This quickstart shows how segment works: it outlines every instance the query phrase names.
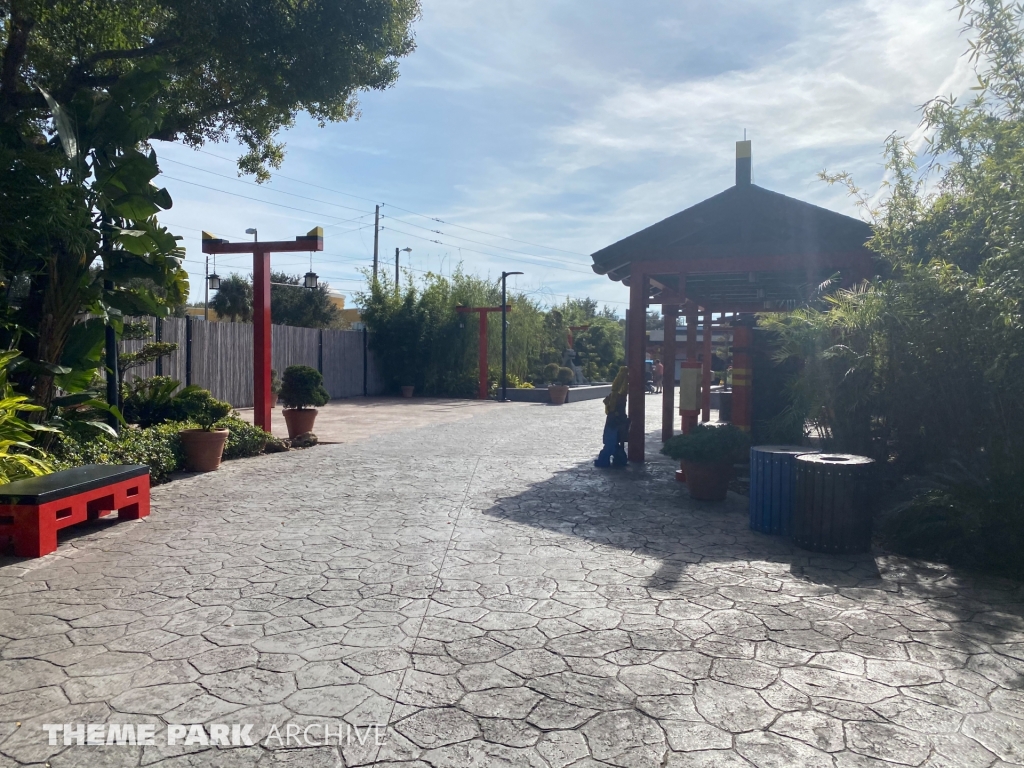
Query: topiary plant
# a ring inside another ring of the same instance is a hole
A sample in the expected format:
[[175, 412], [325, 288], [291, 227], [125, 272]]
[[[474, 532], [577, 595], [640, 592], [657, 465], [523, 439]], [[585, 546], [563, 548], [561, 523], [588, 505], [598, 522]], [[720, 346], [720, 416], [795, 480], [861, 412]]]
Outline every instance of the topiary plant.
[[557, 382], [562, 385], [568, 385], [574, 383], [576, 378], [575, 370], [567, 367], [559, 367], [557, 373]]
[[324, 406], [330, 399], [330, 395], [323, 386], [323, 377], [317, 370], [307, 366], [295, 365], [287, 367], [284, 372], [280, 398], [285, 407], [302, 409], [306, 408]]
[[558, 379], [558, 374], [561, 366], [557, 363], [553, 362], [546, 365], [543, 370], [543, 376], [545, 381], [551, 383], [557, 383]]
[[280, 394], [282, 386], [282, 382], [280, 376], [276, 370], [277, 369], [271, 369], [271, 377], [270, 390], [272, 394]]
[[749, 434], [734, 425], [710, 426], [700, 423], [687, 434], [677, 435], [666, 441], [661, 450], [662, 454], [677, 460], [689, 461], [695, 463], [736, 463], [745, 460], [750, 446]]
[[174, 404], [177, 418], [181, 420], [196, 422], [203, 431], [211, 431], [215, 423], [230, 414], [232, 409], [231, 404], [214, 398], [210, 392], [196, 385], [192, 385], [182, 390], [174, 399]]

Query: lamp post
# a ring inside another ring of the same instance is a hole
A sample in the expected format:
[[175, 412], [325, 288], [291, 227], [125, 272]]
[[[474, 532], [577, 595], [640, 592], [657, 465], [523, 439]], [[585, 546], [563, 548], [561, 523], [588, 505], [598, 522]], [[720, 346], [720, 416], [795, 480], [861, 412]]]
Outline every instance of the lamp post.
[[507, 272], [503, 271], [501, 276], [502, 288], [502, 299], [501, 303], [502, 321], [502, 352], [501, 356], [502, 362], [501, 376], [502, 402], [507, 401], [507, 314], [506, 283], [507, 277], [511, 275], [521, 275], [525, 273], [521, 272]]
[[402, 249], [396, 247], [395, 262], [395, 288], [396, 296], [399, 292], [399, 283], [400, 279], [399, 272], [399, 258], [400, 250], [402, 252], [411, 253], [412, 249], [409, 247]]
[[243, 243], [231, 243], [204, 231], [202, 245], [205, 254], [230, 253], [245, 253], [253, 255], [253, 284], [254, 394], [254, 423], [269, 432], [271, 427], [270, 387], [271, 339], [270, 286], [270, 253], [275, 252], [323, 251], [323, 231], [319, 226], [305, 235], [297, 237], [294, 241], [282, 241]]
[[252, 234], [254, 237], [254, 242], [258, 242], [258, 232], [257, 228], [247, 228], [245, 231], [246, 234]]

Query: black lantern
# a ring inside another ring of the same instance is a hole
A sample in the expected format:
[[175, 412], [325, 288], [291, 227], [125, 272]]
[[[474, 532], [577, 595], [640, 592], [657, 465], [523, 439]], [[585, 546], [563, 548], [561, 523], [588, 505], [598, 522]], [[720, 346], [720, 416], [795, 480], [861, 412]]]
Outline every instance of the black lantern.
[[219, 290], [220, 286], [220, 279], [218, 275], [214, 273], [208, 275], [208, 286], [209, 290]]
[[318, 275], [311, 271], [304, 274], [304, 287], [308, 289], [316, 289], [318, 286]]

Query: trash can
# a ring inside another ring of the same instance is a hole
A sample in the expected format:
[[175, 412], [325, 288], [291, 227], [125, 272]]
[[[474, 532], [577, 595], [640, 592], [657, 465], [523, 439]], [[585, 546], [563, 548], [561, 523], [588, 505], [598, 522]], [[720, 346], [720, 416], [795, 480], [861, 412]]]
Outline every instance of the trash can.
[[855, 553], [869, 551], [871, 543], [874, 493], [873, 488], [874, 461], [868, 457], [846, 454], [819, 454], [802, 455], [795, 458], [795, 496], [791, 531], [793, 542], [802, 548], [817, 552], [834, 553]]
[[753, 446], [750, 451], [750, 476], [749, 499], [750, 529], [764, 533], [778, 535], [789, 535], [792, 516], [795, 484], [794, 471], [794, 459], [799, 455], [816, 452], [808, 447], [777, 445]]

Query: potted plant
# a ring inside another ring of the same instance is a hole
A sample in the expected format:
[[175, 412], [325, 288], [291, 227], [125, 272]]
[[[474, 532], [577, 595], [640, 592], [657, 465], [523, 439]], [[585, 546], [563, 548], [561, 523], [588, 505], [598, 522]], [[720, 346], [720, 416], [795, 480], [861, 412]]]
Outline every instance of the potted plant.
[[302, 365], [293, 365], [284, 370], [280, 398], [283, 405], [283, 414], [286, 422], [289, 438], [293, 438], [312, 431], [319, 406], [325, 405], [330, 399], [329, 394], [323, 386], [323, 377], [316, 369]]
[[548, 388], [550, 400], [552, 404], [559, 405], [564, 404], [568, 395], [569, 385], [575, 378], [575, 374], [573, 370], [567, 367], [560, 366], [556, 363], [549, 363], [544, 370], [545, 379], [549, 384]]
[[271, 369], [271, 380], [270, 389], [271, 395], [270, 399], [272, 408], [277, 406], [282, 384], [279, 374], [275, 369]]
[[214, 424], [231, 413], [232, 407], [229, 403], [215, 399], [209, 391], [194, 385], [184, 388], [173, 400], [177, 418], [198, 424], [200, 428], [180, 430], [179, 434], [186, 458], [186, 468], [192, 471], [205, 472], [216, 470], [220, 465], [229, 432], [226, 428], [214, 429]]
[[405, 398], [412, 398], [414, 391], [414, 385], [404, 385], [400, 387], [401, 394]]
[[712, 426], [701, 424], [693, 428], [688, 434], [678, 435], [665, 442], [661, 453], [681, 462], [691, 497], [698, 500], [721, 501], [725, 499], [734, 464], [745, 459], [749, 448], [749, 438], [746, 432], [731, 424]]

